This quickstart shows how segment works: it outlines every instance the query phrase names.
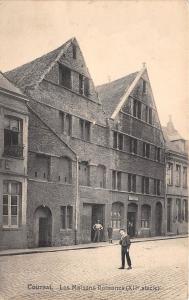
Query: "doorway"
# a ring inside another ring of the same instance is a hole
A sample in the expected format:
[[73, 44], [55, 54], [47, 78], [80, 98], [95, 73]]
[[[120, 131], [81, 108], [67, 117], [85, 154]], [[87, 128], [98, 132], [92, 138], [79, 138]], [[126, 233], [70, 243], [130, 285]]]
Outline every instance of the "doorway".
[[46, 247], [51, 246], [52, 240], [52, 216], [51, 212], [49, 208], [45, 206], [46, 207], [41, 206], [40, 208], [39, 206], [35, 212], [35, 231], [34, 229], [35, 234], [36, 246], [42, 247]]
[[162, 205], [159, 201], [157, 204], [156, 202], [155, 213], [155, 232], [157, 236], [160, 236], [162, 233]]
[[[96, 204], [98, 205], [92, 205], [92, 219], [91, 236], [91, 241], [93, 241], [95, 232], [93, 229], [93, 225], [97, 223], [98, 220], [99, 222], [103, 227], [104, 229], [104, 205]], [[104, 230], [105, 229], [101, 230], [100, 235], [100, 241], [103, 241], [104, 239]]]
[[169, 198], [167, 200], [167, 232], [171, 232], [172, 228], [171, 227], [171, 222], [172, 208], [172, 200], [173, 199]]
[[130, 236], [130, 237], [134, 237], [136, 234], [136, 228], [137, 218], [137, 214], [138, 206], [134, 203], [132, 203], [128, 205], [127, 222], [127, 231]]

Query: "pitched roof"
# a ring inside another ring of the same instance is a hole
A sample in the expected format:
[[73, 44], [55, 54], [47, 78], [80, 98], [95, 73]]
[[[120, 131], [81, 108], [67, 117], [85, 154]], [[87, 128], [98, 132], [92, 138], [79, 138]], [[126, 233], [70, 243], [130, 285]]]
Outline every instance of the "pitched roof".
[[139, 72], [136, 72], [111, 82], [98, 86], [97, 87], [97, 91], [103, 107], [103, 109], [107, 117], [111, 117], [112, 114], [119, 103], [120, 101], [121, 95], [122, 97], [124, 93], [132, 83], [136, 77], [138, 73]]
[[34, 86], [41, 81], [46, 74], [67, 48], [67, 46], [74, 40], [72, 39], [68, 40], [68, 41], [58, 48], [36, 59], [32, 61], [5, 73], [7, 77], [17, 85], [23, 91], [25, 91], [26, 87], [30, 86], [30, 87]]
[[4, 74], [0, 71], [0, 88], [13, 92], [19, 94], [23, 95], [20, 89], [13, 84], [13, 83], [8, 80]]

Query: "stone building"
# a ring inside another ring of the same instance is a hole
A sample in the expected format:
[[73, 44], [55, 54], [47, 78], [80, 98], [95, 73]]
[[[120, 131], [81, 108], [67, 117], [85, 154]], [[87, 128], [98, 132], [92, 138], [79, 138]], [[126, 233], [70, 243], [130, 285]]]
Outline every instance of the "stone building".
[[30, 99], [29, 106], [30, 116], [29, 131], [28, 178], [28, 192], [27, 217], [29, 246], [46, 245], [60, 245], [92, 241], [94, 234], [92, 226], [99, 219], [104, 228], [100, 239], [105, 241], [107, 234], [107, 226], [111, 224], [114, 229], [114, 238], [118, 238], [118, 231], [120, 227], [127, 227], [132, 236], [144, 236], [165, 234], [165, 191], [164, 182], [165, 174], [164, 151], [164, 139], [147, 72], [145, 65], [140, 71], [96, 88], [90, 75], [77, 41], [74, 37], [57, 49], [31, 62], [6, 73], [7, 77], [17, 85]]
[[188, 144], [186, 140], [184, 140], [175, 128], [172, 121], [170, 116], [170, 119], [166, 127], [163, 127], [163, 130], [166, 141], [166, 199], [167, 221], [167, 234], [180, 234], [188, 232], [188, 193], [187, 184], [188, 162]]
[[0, 72], [0, 151], [0, 213], [0, 249], [15, 247], [27, 247], [26, 215], [27, 199], [27, 162], [28, 140], [28, 111], [27, 106], [28, 98], [22, 93], [20, 89], [15, 86]]

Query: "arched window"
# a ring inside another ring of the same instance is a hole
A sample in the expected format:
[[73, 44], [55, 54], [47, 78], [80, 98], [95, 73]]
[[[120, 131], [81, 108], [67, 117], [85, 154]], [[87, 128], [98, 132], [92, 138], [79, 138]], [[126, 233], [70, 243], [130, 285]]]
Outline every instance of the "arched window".
[[64, 183], [71, 183], [72, 181], [72, 162], [70, 158], [66, 157], [61, 157], [60, 159], [58, 168], [59, 168], [58, 180]]
[[122, 203], [118, 202], [116, 202], [112, 204], [111, 219], [111, 224], [112, 228], [116, 229], [120, 229], [122, 227], [123, 219], [123, 211], [124, 207]]
[[106, 186], [106, 170], [105, 166], [101, 165], [100, 164], [97, 168], [97, 186], [103, 188], [107, 187]]
[[148, 205], [142, 205], [141, 210], [141, 227], [144, 228], [150, 228], [150, 223], [151, 211], [151, 207]]
[[90, 184], [90, 168], [87, 161], [83, 161], [79, 163], [79, 184], [83, 186], [89, 186]]

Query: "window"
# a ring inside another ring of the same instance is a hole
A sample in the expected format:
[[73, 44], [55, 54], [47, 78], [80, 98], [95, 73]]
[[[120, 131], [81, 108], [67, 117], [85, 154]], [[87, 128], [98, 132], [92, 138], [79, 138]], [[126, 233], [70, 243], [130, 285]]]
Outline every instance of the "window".
[[145, 106], [144, 117], [145, 122], [148, 122], [148, 113], [149, 109], [148, 111], [148, 106]]
[[90, 184], [90, 169], [88, 163], [89, 162], [82, 161], [84, 162], [79, 163], [79, 184], [83, 186], [89, 186]]
[[167, 166], [167, 183], [168, 185], [172, 185], [173, 183], [173, 164], [172, 163], [168, 163]]
[[72, 88], [72, 81], [71, 70], [68, 68], [62, 65], [60, 65], [59, 72], [59, 83], [63, 86], [70, 89]]
[[180, 186], [181, 184], [181, 166], [177, 164], [176, 165], [176, 186]]
[[153, 109], [149, 108], [149, 124], [152, 124], [152, 110]]
[[61, 125], [61, 129], [62, 133], [67, 134], [65, 135], [71, 136], [72, 130], [72, 116], [69, 114], [65, 113], [61, 111], [60, 113]]
[[187, 186], [187, 167], [183, 167], [183, 187], [186, 188]]
[[85, 95], [86, 97], [89, 96], [90, 92], [89, 81], [89, 79], [81, 74], [79, 74], [79, 92], [81, 95]]
[[183, 220], [186, 222], [188, 222], [188, 203], [187, 199], [184, 199], [183, 202]]
[[113, 133], [113, 148], [121, 150], [123, 150], [124, 146], [124, 135], [120, 133], [114, 132]]
[[35, 154], [31, 159], [29, 162], [29, 173], [30, 173], [32, 178], [37, 178], [46, 181], [48, 181], [50, 177], [50, 157], [42, 154]]
[[72, 229], [73, 225], [73, 207], [71, 206], [61, 206], [61, 228], [64, 229]]
[[147, 93], [147, 83], [144, 79], [143, 81], [143, 86], [142, 87], [144, 95], [145, 94]]
[[158, 179], [154, 179], [154, 195], [160, 195], [160, 180]]
[[7, 116], [5, 117], [4, 130], [4, 154], [9, 156], [18, 157], [22, 157], [23, 153], [23, 147], [22, 142], [23, 144], [22, 137], [23, 139], [22, 126], [22, 120], [16, 118], [10, 117], [12, 116]]
[[58, 159], [58, 180], [62, 182], [63, 183], [70, 183], [68, 184], [72, 183], [72, 161], [67, 157], [60, 157], [62, 158]]
[[131, 192], [136, 192], [136, 175], [134, 174], [128, 174], [128, 191]]
[[150, 158], [150, 144], [144, 142], [143, 145], [143, 157]]
[[181, 216], [182, 218], [181, 213], [181, 199], [176, 199], [176, 206], [177, 218], [178, 222], [181, 222]]
[[133, 99], [133, 111], [132, 112], [133, 116], [138, 118], [141, 119], [141, 102], [135, 99]]
[[130, 139], [130, 152], [133, 154], [137, 154], [137, 139], [131, 138]]
[[121, 190], [122, 186], [121, 179], [121, 172], [120, 172], [113, 170], [112, 173], [112, 189], [115, 190]]
[[150, 221], [151, 211], [151, 207], [148, 205], [142, 205], [141, 210], [141, 227], [144, 228], [150, 228]]
[[101, 165], [100, 164], [97, 168], [97, 186], [103, 188], [107, 187], [106, 186], [106, 170], [105, 166]]
[[17, 182], [5, 181], [3, 183], [3, 227], [7, 227], [14, 228], [19, 226], [19, 216], [21, 201], [21, 183]]
[[123, 208], [124, 208], [123, 204], [119, 202], [116, 202], [112, 204], [111, 219], [111, 227], [114, 229], [120, 229], [122, 227], [123, 217]]
[[80, 138], [86, 141], [90, 141], [90, 122], [86, 121], [87, 120], [80, 119]]
[[144, 177], [143, 175], [142, 180], [142, 193], [145, 194], [149, 194], [149, 178], [148, 177]]
[[155, 158], [154, 156], [155, 161], [158, 161], [159, 163], [160, 159], [160, 155], [161, 149], [160, 148], [155, 146]]
[[72, 51], [73, 59], [76, 59], [77, 57], [77, 50], [76, 45], [72, 44]]

